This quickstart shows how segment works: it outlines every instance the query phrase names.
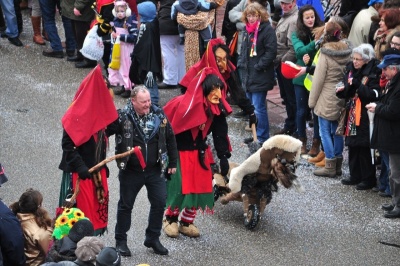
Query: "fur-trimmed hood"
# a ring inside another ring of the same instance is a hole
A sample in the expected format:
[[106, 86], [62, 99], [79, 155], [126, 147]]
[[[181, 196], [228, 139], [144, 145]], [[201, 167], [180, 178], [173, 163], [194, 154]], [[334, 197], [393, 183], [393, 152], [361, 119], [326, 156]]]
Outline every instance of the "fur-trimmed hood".
[[325, 54], [329, 56], [334, 60], [341, 64], [345, 65], [348, 61], [348, 57], [352, 52], [353, 47], [350, 41], [346, 39], [336, 42], [331, 42], [325, 43], [321, 49], [321, 53]]

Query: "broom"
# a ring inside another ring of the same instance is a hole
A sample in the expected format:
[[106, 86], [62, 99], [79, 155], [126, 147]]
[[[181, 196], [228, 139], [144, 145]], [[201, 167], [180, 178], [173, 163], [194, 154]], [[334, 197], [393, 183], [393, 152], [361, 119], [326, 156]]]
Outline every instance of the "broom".
[[[112, 156], [105, 159], [96, 165], [89, 169], [89, 173], [93, 173], [101, 167], [110, 162], [114, 160], [123, 158], [128, 156], [134, 153], [138, 158], [143, 169], [146, 167], [141, 150], [140, 146], [136, 146], [130, 150], [123, 153]], [[96, 187], [97, 200], [101, 203], [104, 201], [104, 189], [102, 185], [100, 172], [96, 172], [93, 176], [93, 181]], [[71, 208], [75, 204], [76, 198], [79, 193], [79, 189], [80, 177], [76, 181], [74, 192], [71, 197], [65, 200], [63, 204], [65, 208]]]
[[247, 144], [250, 152], [250, 154], [254, 154], [260, 147], [261, 149], [261, 145], [258, 141], [256, 130], [256, 125], [254, 124], [252, 124], [251, 127], [253, 139], [253, 141]]

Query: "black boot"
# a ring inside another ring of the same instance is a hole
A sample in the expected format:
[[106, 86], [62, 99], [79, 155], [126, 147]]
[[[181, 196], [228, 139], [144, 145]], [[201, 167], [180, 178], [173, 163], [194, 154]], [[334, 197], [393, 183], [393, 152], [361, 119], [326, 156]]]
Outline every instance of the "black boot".
[[126, 257], [131, 256], [131, 252], [128, 246], [127, 247], [127, 242], [125, 241], [117, 241], [116, 244], [116, 249], [120, 254], [122, 256]]
[[167, 249], [160, 243], [159, 239], [154, 239], [156, 240], [146, 240], [144, 241], [144, 245], [149, 248], [153, 248], [153, 250], [156, 254], [163, 255], [168, 255], [168, 249]]

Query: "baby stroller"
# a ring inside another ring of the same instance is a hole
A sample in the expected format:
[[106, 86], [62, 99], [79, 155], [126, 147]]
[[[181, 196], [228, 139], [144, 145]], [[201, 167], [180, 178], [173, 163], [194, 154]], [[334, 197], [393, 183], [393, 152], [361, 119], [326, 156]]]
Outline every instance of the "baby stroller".
[[278, 192], [278, 182], [286, 188], [294, 186], [300, 191], [304, 191], [295, 174], [296, 165], [300, 157], [301, 145], [301, 141], [290, 136], [284, 135], [276, 135], [264, 142], [261, 148], [239, 165], [231, 164], [231, 169], [228, 174], [229, 178], [218, 174], [214, 174], [214, 200], [216, 201], [220, 198], [221, 204], [227, 204], [231, 201], [238, 201], [243, 202], [244, 220], [244, 224], [247, 229], [253, 229], [258, 225], [260, 218], [266, 207], [271, 202], [272, 196], [272, 192]]

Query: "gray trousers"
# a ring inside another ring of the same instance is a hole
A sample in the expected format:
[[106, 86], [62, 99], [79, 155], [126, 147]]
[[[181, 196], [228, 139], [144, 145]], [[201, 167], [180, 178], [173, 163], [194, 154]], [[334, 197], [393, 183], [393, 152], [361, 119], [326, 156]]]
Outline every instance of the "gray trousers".
[[393, 205], [397, 208], [400, 208], [400, 153], [389, 153], [389, 160], [390, 172], [389, 181], [390, 187], [392, 194], [392, 201]]

